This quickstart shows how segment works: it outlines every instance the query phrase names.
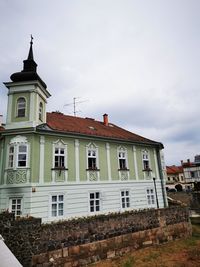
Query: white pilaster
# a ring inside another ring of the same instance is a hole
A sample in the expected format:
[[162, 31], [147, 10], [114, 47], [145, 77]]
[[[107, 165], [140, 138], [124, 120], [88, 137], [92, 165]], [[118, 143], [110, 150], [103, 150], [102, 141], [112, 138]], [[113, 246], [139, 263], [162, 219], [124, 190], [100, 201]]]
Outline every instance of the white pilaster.
[[159, 175], [158, 169], [158, 165], [156, 153], [156, 152], [155, 148], [153, 151], [155, 164], [156, 174], [156, 178], [160, 178]]
[[79, 140], [77, 139], [75, 139], [75, 168], [76, 182], [79, 182], [80, 181], [80, 177], [79, 162]]
[[134, 166], [136, 178], [136, 180], [139, 180], [138, 170], [137, 163], [137, 159], [136, 148], [137, 147], [133, 146], [133, 150], [134, 162]]
[[111, 174], [111, 170], [110, 155], [110, 147], [109, 143], [106, 143], [106, 149], [107, 161], [108, 175], [108, 180], [111, 181], [112, 179]]
[[45, 142], [45, 138], [44, 136], [40, 136], [40, 159], [39, 174], [39, 182], [41, 185], [44, 181], [44, 152]]
[[[3, 153], [4, 147], [2, 142], [1, 147], [1, 155], [0, 168], [0, 174], [3, 179], [3, 168], [2, 170], [3, 164]], [[1, 182], [5, 184], [5, 181], [1, 181]]]
[[29, 115], [29, 119], [30, 121], [34, 121], [34, 116], [35, 107], [35, 103], [34, 99], [35, 101], [34, 94], [36, 93], [32, 92], [31, 91], [30, 98], [30, 106]]
[[7, 113], [7, 117], [6, 121], [7, 125], [9, 123], [11, 123], [11, 115], [12, 111], [13, 99], [13, 95], [12, 94], [8, 94], [8, 100]]

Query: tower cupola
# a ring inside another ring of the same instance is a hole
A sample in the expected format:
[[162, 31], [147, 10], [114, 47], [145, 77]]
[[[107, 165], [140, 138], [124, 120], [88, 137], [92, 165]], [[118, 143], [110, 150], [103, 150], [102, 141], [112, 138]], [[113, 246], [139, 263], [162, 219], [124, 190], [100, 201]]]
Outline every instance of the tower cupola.
[[30, 47], [27, 59], [23, 61], [23, 70], [20, 72], [13, 73], [10, 77], [13, 82], [17, 82], [28, 81], [38, 80], [46, 90], [47, 87], [46, 84], [44, 82], [37, 73], [37, 65], [35, 61], [34, 62], [33, 50], [32, 45], [33, 47], [33, 38], [31, 34], [31, 38]]
[[46, 109], [47, 99], [51, 96], [47, 89], [47, 86], [37, 73], [37, 64], [34, 60], [33, 51], [33, 38], [31, 34], [31, 39], [29, 51], [27, 59], [23, 61], [23, 71], [14, 73], [10, 77], [12, 82], [3, 83], [9, 89], [8, 96], [7, 118], [6, 123], [6, 129], [19, 129], [26, 128], [35, 127], [41, 124], [46, 123]]

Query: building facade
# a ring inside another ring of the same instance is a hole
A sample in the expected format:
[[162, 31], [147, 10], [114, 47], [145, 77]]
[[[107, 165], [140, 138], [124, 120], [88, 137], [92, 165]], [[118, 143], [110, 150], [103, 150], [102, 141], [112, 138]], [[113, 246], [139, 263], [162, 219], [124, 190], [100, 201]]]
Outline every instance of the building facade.
[[1, 143], [0, 164], [0, 210], [8, 210], [19, 216], [28, 216], [41, 217], [44, 222], [82, 216], [88, 216], [101, 213], [118, 212], [131, 209], [152, 208], [161, 208], [167, 206], [167, 201], [163, 176], [161, 153], [163, 145], [125, 130], [109, 122], [108, 115], [104, 114], [102, 121], [97, 121], [93, 119], [68, 116], [58, 112], [46, 113], [47, 100], [50, 96], [46, 85], [37, 73], [37, 65], [34, 60], [31, 42], [28, 58], [24, 62], [23, 71], [11, 74], [11, 82], [4, 83], [8, 90], [8, 102], [6, 126], [0, 128]]

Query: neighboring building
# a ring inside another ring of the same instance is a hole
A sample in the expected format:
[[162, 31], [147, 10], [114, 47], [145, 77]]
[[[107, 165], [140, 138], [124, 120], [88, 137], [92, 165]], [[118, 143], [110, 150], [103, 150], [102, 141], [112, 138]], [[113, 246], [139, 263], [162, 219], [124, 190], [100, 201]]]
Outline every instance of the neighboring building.
[[189, 183], [191, 183], [200, 182], [200, 155], [196, 155], [194, 159], [194, 162], [190, 162], [189, 158], [186, 162], [181, 161], [186, 182]]
[[58, 112], [46, 113], [47, 100], [50, 96], [46, 85], [36, 72], [37, 65], [34, 60], [31, 42], [28, 58], [24, 62], [24, 66], [22, 71], [11, 75], [12, 82], [4, 83], [8, 90], [8, 99], [7, 118], [5, 129], [1, 126], [0, 181], [0, 210], [8, 210], [19, 216], [27, 216], [41, 217], [43, 221], [49, 221], [67, 218], [92, 215], [102, 213], [117, 212], [131, 209], [152, 208], [157, 208], [157, 199], [160, 208], [167, 206], [167, 201], [160, 153], [163, 148], [162, 144], [137, 135], [108, 122], [108, 115], [104, 114], [103, 121], [97, 121], [93, 119], [68, 116]]
[[166, 166], [167, 174], [167, 178], [166, 182], [167, 186], [169, 184], [184, 183], [185, 181], [184, 177], [183, 170], [182, 166], [177, 166], [173, 165], [171, 166]]

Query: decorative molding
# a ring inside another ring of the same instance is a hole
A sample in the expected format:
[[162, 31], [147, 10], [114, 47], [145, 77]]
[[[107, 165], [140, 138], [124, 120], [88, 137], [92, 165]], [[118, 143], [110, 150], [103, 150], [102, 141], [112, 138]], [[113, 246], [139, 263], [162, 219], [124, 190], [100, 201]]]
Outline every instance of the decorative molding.
[[44, 158], [45, 138], [44, 136], [40, 136], [40, 158], [39, 173], [39, 182], [40, 184], [44, 182], [44, 163], [45, 159]]
[[7, 117], [6, 124], [11, 123], [12, 110], [13, 102], [13, 95], [9, 94], [11, 95], [8, 95], [8, 100], [7, 113]]
[[79, 140], [77, 139], [75, 139], [75, 144], [74, 142], [75, 148], [75, 169], [76, 181], [79, 182], [80, 180], [80, 171], [79, 156]]
[[[119, 175], [119, 179], [122, 180], [122, 179], [129, 180], [129, 173], [128, 158], [127, 148], [123, 146], [119, 145], [121, 146], [118, 146], [117, 151], [117, 157], [118, 165]], [[122, 169], [122, 170], [120, 169], [119, 160], [119, 152], [123, 152], [125, 153], [126, 169]], [[126, 175], [124, 174], [125, 172], [126, 174]], [[126, 178], [127, 176], [127, 179]]]
[[109, 143], [106, 143], [106, 148], [107, 162], [108, 176], [108, 180], [111, 181], [112, 180], [111, 173], [111, 169], [110, 154], [110, 147]]
[[17, 171], [12, 170], [8, 170], [7, 173], [7, 184], [22, 184], [27, 183], [27, 170], [25, 169], [21, 169], [19, 170], [15, 170]]
[[30, 95], [30, 104], [29, 115], [29, 119], [30, 121], [34, 121], [34, 117], [35, 113], [34, 115], [35, 105], [34, 96], [34, 92], [31, 92]]
[[18, 144], [22, 143], [27, 144], [27, 142], [28, 142], [26, 137], [24, 136], [18, 135], [16, 136], [10, 140], [10, 144]]
[[154, 178], [160, 178], [159, 175], [158, 168], [158, 164], [157, 159], [156, 150], [155, 149], [153, 150], [155, 165], [156, 173], [156, 177]]
[[87, 171], [89, 175], [88, 174], [89, 178], [89, 181], [98, 181], [98, 177], [99, 179], [98, 174], [100, 172], [96, 171], [90, 171], [92, 170], [88, 171]]
[[136, 146], [133, 146], [133, 152], [134, 162], [134, 166], [136, 178], [136, 180], [139, 180], [138, 170], [137, 161], [137, 152], [136, 154], [137, 150], [136, 152]]

